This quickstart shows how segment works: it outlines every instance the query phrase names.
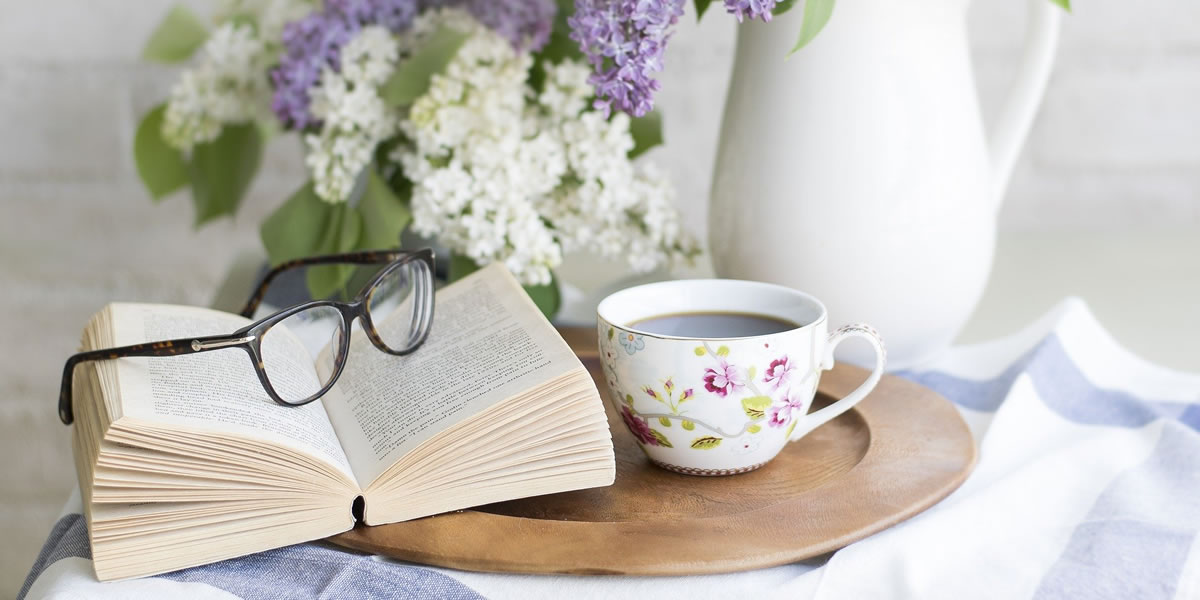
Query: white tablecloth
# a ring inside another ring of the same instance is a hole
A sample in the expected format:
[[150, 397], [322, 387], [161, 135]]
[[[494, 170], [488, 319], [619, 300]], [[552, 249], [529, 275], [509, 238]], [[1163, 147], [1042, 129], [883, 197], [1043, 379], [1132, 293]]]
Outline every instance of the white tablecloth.
[[156, 577], [103, 584], [93, 578], [77, 493], [68, 504], [32, 570], [22, 596], [30, 598], [161, 598], [172, 597], [247, 598], [374, 597], [607, 598], [611, 597], [676, 598], [1039, 598], [1200, 599], [1200, 375], [1169, 371], [1136, 358], [1117, 345], [1079, 300], [1069, 299], [1020, 333], [994, 342], [955, 348], [930, 365], [903, 375], [939, 391], [956, 404], [979, 444], [979, 464], [961, 489], [922, 514], [819, 560], [750, 572], [696, 577], [536, 576], [483, 574], [428, 568], [345, 552], [320, 543], [304, 544]]

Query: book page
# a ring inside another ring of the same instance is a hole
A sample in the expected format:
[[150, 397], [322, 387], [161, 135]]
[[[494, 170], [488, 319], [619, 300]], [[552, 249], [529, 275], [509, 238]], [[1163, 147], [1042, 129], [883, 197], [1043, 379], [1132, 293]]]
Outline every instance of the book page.
[[[439, 432], [493, 405], [580, 366], [578, 360], [505, 268], [497, 264], [485, 268], [437, 292], [431, 335], [419, 349], [407, 356], [388, 355], [375, 348], [361, 331], [354, 333], [345, 370], [335, 386], [337, 393], [324, 397], [326, 409], [349, 458], [358, 482], [363, 489], [400, 457]], [[402, 310], [392, 313], [406, 319]]]
[[[117, 359], [117, 373], [124, 415], [158, 424], [247, 436], [294, 449], [333, 465], [348, 477], [352, 477], [349, 463], [320, 401], [297, 407], [280, 406], [269, 397], [259, 380], [250, 355], [240, 347], [177, 356]], [[116, 346], [121, 346], [151, 341], [210, 335], [227, 335], [250, 323], [249, 319], [218, 311], [192, 307], [138, 304], [112, 304], [111, 309]], [[317, 377], [310, 354], [299, 340], [290, 335], [278, 340], [291, 340], [284, 348], [294, 359], [286, 362], [286, 369], [274, 369], [270, 375], [277, 389], [293, 385], [312, 385], [290, 380]], [[271, 336], [282, 332], [273, 328]]]

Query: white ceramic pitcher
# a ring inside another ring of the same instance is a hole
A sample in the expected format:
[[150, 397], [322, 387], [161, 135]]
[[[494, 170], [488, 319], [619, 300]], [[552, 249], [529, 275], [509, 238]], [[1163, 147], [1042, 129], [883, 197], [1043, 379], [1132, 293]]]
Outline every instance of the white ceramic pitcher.
[[[768, 23], [741, 24], [713, 179], [708, 239], [716, 273], [721, 277], [769, 281], [809, 292], [826, 300], [832, 322], [867, 321], [875, 325], [888, 345], [890, 368], [905, 368], [948, 347], [976, 306], [992, 266], [997, 212], [1011, 171], [1042, 95], [1053, 61], [1061, 10], [1048, 0], [1030, 0], [1027, 39], [1015, 83], [988, 141], [981, 120], [966, 35], [967, 0], [840, 0], [826, 28], [807, 47], [786, 58], [800, 28], [801, 10], [793, 10]], [[866, 363], [868, 348], [859, 356], [852, 351], [844, 358]]]

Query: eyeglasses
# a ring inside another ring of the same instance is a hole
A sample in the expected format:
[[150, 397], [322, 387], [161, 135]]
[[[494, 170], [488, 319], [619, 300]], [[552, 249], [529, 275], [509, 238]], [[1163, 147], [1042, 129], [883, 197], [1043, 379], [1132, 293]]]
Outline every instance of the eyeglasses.
[[[405, 355], [417, 349], [427, 337], [432, 323], [434, 303], [433, 285], [434, 253], [428, 248], [413, 252], [399, 251], [368, 251], [299, 259], [278, 265], [266, 274], [240, 314], [249, 319], [262, 301], [271, 282], [283, 272], [302, 267], [334, 264], [355, 265], [386, 264], [350, 302], [316, 300], [279, 311], [225, 336], [207, 336], [158, 341], [78, 353], [68, 359], [64, 368], [59, 401], [59, 414], [64, 425], [73, 423], [72, 393], [74, 368], [82, 362], [130, 357], [156, 357], [182, 355], [239, 347], [247, 353], [267, 394], [277, 403], [287, 406], [300, 406], [317, 400], [333, 386], [345, 366], [352, 323], [358, 318], [374, 347], [388, 354]], [[317, 379], [296, 377], [291, 373], [299, 343], [293, 331], [304, 328], [330, 341], [328, 351], [320, 354], [326, 364], [318, 365]]]

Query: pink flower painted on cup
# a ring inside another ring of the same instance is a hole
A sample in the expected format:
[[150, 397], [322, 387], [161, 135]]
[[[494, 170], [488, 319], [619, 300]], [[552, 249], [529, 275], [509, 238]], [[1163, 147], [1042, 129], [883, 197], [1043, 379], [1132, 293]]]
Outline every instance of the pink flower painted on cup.
[[794, 364], [790, 362], [789, 357], [785, 355], [780, 358], [772, 361], [764, 373], [764, 377], [762, 381], [772, 385], [772, 389], [776, 390], [788, 384], [797, 370]]
[[745, 377], [736, 366], [729, 364], [725, 359], [720, 359], [717, 368], [707, 368], [703, 379], [705, 383], [705, 389], [720, 396], [724, 397], [745, 385]]
[[640, 418], [634, 415], [631, 409], [627, 406], [622, 406], [622, 417], [627, 427], [634, 436], [642, 443], [657, 446], [661, 445], [658, 440], [652, 433], [649, 426], [645, 419]]
[[776, 403], [769, 407], [767, 414], [769, 418], [768, 425], [774, 427], [782, 427], [787, 425], [795, 418], [805, 414], [804, 399], [802, 395], [793, 395], [790, 389]]

